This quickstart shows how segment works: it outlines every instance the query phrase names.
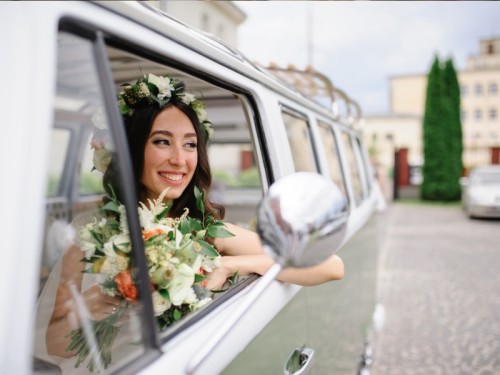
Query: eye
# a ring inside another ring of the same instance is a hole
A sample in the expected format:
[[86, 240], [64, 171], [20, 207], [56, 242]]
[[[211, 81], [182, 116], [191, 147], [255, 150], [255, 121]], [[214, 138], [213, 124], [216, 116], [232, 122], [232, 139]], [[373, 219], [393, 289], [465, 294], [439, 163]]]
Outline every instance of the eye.
[[170, 140], [169, 140], [165, 138], [157, 138], [159, 139], [155, 139], [151, 142], [155, 145], [169, 145], [171, 144]]
[[188, 142], [184, 145], [188, 148], [191, 149], [196, 149], [197, 147], [197, 143], [195, 142]]

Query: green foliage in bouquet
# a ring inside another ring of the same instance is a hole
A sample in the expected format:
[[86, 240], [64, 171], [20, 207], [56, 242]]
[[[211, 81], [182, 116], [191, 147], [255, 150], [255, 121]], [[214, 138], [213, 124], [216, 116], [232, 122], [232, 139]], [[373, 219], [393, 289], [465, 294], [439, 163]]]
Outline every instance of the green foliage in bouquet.
[[[220, 265], [220, 254], [207, 239], [229, 237], [233, 235], [225, 227], [223, 222], [206, 213], [204, 205], [205, 193], [195, 187], [196, 206], [202, 214], [202, 220], [190, 216], [187, 208], [179, 218], [172, 218], [168, 216], [170, 204], [164, 202], [166, 190], [154, 201], [148, 200], [148, 205], [141, 203], [138, 210], [145, 253], [151, 285], [151, 297], [159, 328], [163, 330], [192, 312], [201, 308], [211, 301], [211, 292], [205, 288], [205, 274], [211, 272]], [[139, 297], [132, 270], [132, 257], [130, 237], [124, 207], [114, 196], [110, 196], [100, 211], [101, 217], [83, 227], [80, 232], [80, 247], [85, 254], [83, 261], [87, 263], [85, 273], [99, 275], [99, 284], [103, 294], [116, 297], [120, 301], [119, 308], [112, 314], [101, 320], [91, 320], [89, 325], [83, 322], [82, 327], [72, 331], [69, 336], [71, 341], [67, 349], [78, 357], [76, 367], [90, 358], [87, 366], [90, 371], [100, 371], [108, 367], [111, 362], [112, 346], [124, 321], [127, 308], [136, 303]], [[91, 326], [90, 333], [84, 327]]]

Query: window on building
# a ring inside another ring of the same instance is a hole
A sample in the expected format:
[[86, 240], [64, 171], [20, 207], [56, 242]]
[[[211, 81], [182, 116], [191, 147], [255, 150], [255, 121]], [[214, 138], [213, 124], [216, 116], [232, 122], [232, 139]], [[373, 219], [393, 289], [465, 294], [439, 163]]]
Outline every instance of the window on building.
[[476, 84], [475, 87], [475, 94], [478, 96], [482, 95], [483, 88], [481, 84]]
[[489, 119], [492, 120], [496, 120], [497, 118], [497, 110], [493, 108], [489, 110], [488, 115]]
[[498, 85], [495, 83], [490, 83], [488, 87], [488, 91], [490, 95], [496, 95], [498, 92]]
[[461, 112], [461, 120], [464, 121], [467, 119], [467, 111], [463, 110]]
[[468, 86], [466, 85], [461, 85], [460, 87], [461, 95], [464, 96], [468, 94]]
[[482, 111], [480, 109], [476, 109], [474, 113], [474, 118], [479, 121], [480, 120], [482, 119]]
[[494, 47], [493, 43], [489, 43], [487, 47], [487, 53], [490, 54], [494, 54]]

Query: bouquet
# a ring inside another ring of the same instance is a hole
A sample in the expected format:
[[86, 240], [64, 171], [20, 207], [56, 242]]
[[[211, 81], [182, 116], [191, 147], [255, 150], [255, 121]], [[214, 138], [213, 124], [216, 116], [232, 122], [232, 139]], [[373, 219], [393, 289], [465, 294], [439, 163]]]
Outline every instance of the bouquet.
[[[195, 187], [196, 205], [203, 215], [201, 220], [190, 217], [188, 209], [178, 218], [167, 217], [171, 205], [163, 202], [166, 192], [165, 190], [156, 201], [147, 200], [148, 205], [141, 203], [138, 210], [151, 285], [151, 289], [154, 311], [160, 330], [163, 330], [186, 315], [200, 308], [211, 301], [211, 295], [205, 287], [205, 273], [210, 272], [220, 265], [220, 254], [206, 239], [233, 236], [225, 228], [223, 222], [215, 219], [212, 215], [206, 215], [203, 203], [205, 194]], [[124, 206], [117, 201], [116, 197], [109, 197], [108, 202], [100, 209], [102, 218], [86, 225], [80, 230], [80, 243], [87, 266], [84, 272], [98, 275], [102, 293], [120, 298], [120, 304], [114, 313], [101, 320], [91, 322], [93, 333], [89, 339], [82, 327], [72, 331], [69, 336], [71, 341], [66, 350], [78, 356], [75, 366], [76, 368], [90, 356], [87, 368], [91, 371], [100, 371], [111, 363], [111, 352], [113, 343], [119, 331], [120, 320], [129, 305], [137, 302], [138, 292], [131, 268], [131, 246]]]

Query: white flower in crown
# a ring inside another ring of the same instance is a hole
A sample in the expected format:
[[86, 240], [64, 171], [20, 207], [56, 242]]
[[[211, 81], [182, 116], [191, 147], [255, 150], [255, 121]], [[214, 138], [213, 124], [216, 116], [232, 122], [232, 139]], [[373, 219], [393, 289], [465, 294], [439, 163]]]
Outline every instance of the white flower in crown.
[[160, 77], [150, 73], [147, 78], [148, 82], [154, 84], [158, 89], [158, 93], [157, 97], [161, 100], [163, 100], [166, 98], [170, 98], [172, 95], [172, 91], [175, 91], [175, 87], [173, 86], [172, 81], [170, 78], [161, 76]]

